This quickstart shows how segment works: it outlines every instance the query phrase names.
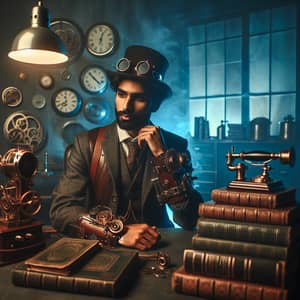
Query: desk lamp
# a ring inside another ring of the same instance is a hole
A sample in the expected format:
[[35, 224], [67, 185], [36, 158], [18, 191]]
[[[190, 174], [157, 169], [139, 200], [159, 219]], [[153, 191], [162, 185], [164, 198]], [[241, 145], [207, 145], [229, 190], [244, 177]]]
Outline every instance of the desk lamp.
[[31, 27], [28, 28], [20, 32], [13, 41], [11, 50], [8, 54], [9, 57], [15, 60], [26, 63], [47, 65], [58, 64], [68, 61], [68, 58], [65, 47], [59, 36], [52, 31], [49, 27], [50, 21], [50, 15], [48, 9], [43, 6], [43, 1], [38, 1], [38, 5], [33, 7], [32, 12], [32, 16]]

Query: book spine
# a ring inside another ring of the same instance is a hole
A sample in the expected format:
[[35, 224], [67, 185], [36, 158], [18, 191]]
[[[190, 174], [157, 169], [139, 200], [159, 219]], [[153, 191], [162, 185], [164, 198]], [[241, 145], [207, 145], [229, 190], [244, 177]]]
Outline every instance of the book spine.
[[285, 288], [286, 286], [285, 278], [286, 266], [285, 261], [281, 260], [275, 260], [258, 258], [246, 257], [235, 255], [228, 255], [188, 249], [184, 249], [183, 262], [185, 272], [195, 274], [222, 278], [232, 280], [240, 280], [248, 282], [252, 282], [269, 285]]
[[283, 260], [288, 260], [292, 256], [293, 249], [296, 254], [296, 249], [281, 246], [277, 246], [267, 245], [255, 243], [250, 243], [228, 240], [217, 239], [207, 238], [196, 235], [192, 237], [192, 248], [196, 250], [203, 250], [210, 251], [227, 254], [232, 254], [248, 256], [265, 258]]
[[72, 276], [63, 276], [30, 271], [23, 269], [15, 269], [12, 273], [12, 281], [15, 285], [20, 286], [45, 289], [52, 290], [57, 290], [67, 292], [86, 294], [92, 295], [107, 296], [115, 296], [113, 287], [111, 283], [107, 281], [102, 281], [90, 279], [79, 278], [75, 278]]
[[256, 284], [238, 281], [232, 281], [204, 276], [194, 275], [175, 271], [172, 275], [171, 283], [172, 289], [176, 292], [191, 295], [202, 297], [208, 299], [229, 300], [288, 300], [288, 295], [287, 290], [279, 288]]
[[267, 208], [277, 208], [285, 206], [295, 204], [294, 190], [290, 190], [280, 195], [276, 194], [268, 193], [260, 193], [254, 192], [238, 191], [222, 189], [214, 189], [211, 193], [211, 197], [216, 203], [221, 204], [228, 204], [240, 206], [245, 206]]
[[[204, 203], [199, 205], [198, 212], [199, 216], [211, 218], [223, 219], [236, 221], [257, 223], [275, 225], [289, 225], [300, 219], [300, 215], [299, 210], [293, 207], [286, 209], [273, 209], [261, 208], [242, 206], [229, 205], [211, 204], [206, 204]], [[293, 213], [297, 210], [298, 214]]]
[[294, 240], [297, 240], [297, 237], [300, 233], [297, 232], [298, 227], [285, 226], [277, 225], [266, 225], [251, 223], [246, 223], [234, 221], [226, 221], [218, 219], [207, 218], [203, 218], [199, 217], [197, 223], [197, 232], [199, 236], [212, 238], [219, 239], [260, 243], [269, 245], [286, 246], [290, 246]]

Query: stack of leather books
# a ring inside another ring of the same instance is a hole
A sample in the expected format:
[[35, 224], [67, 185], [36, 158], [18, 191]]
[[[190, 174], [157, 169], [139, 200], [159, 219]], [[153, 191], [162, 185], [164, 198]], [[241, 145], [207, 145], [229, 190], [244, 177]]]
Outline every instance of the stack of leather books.
[[212, 202], [200, 204], [198, 211], [199, 215], [196, 234], [193, 236], [191, 249], [185, 249], [183, 256], [183, 265], [172, 274], [172, 288], [177, 292], [199, 296], [207, 299], [254, 300], [288, 300], [300, 299], [296, 297], [297, 279], [299, 279], [300, 209], [296, 204], [295, 189], [286, 189], [276, 192], [267, 192], [253, 191], [223, 188], [213, 190], [211, 194]]

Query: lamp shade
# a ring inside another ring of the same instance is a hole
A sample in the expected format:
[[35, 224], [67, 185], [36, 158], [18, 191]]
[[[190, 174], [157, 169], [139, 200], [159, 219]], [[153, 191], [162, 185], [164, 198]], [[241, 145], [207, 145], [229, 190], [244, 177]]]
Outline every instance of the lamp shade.
[[63, 63], [68, 60], [67, 52], [63, 43], [57, 34], [54, 33], [49, 27], [49, 14], [47, 9], [42, 5], [42, 1], [38, 1], [38, 6], [33, 7], [32, 14], [32, 26], [20, 32], [13, 41], [11, 50], [8, 54], [9, 57], [15, 60], [22, 62], [34, 64], [46, 64], [46, 65]]

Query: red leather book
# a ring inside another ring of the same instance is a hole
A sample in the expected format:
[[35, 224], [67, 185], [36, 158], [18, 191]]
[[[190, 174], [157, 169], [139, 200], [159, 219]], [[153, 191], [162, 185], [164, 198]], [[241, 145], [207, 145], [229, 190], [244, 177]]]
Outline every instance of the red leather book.
[[184, 271], [183, 266], [173, 272], [171, 280], [171, 287], [175, 292], [202, 297], [206, 299], [231, 300], [284, 300], [293, 299], [292, 296], [288, 297], [288, 291], [285, 289], [265, 285], [246, 282], [229, 280], [190, 274]]
[[295, 192], [297, 191], [294, 189], [286, 189], [281, 191], [275, 192], [263, 192], [240, 190], [234, 189], [218, 188], [212, 190], [211, 194], [211, 198], [218, 204], [228, 204], [240, 206], [245, 206], [267, 208], [276, 208], [296, 205]]
[[300, 206], [291, 206], [283, 208], [274, 209], [266, 208], [262, 208], [242, 206], [222, 204], [203, 203], [199, 205], [198, 212], [199, 216], [211, 218], [222, 219], [245, 222], [249, 222], [266, 224], [283, 225], [290, 225], [294, 224], [299, 223], [300, 219]]

